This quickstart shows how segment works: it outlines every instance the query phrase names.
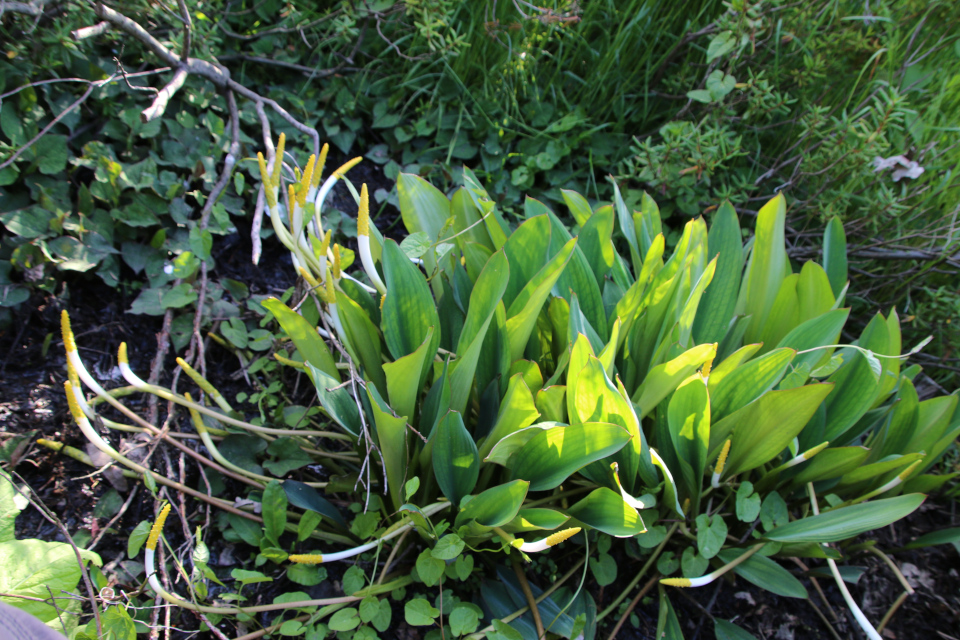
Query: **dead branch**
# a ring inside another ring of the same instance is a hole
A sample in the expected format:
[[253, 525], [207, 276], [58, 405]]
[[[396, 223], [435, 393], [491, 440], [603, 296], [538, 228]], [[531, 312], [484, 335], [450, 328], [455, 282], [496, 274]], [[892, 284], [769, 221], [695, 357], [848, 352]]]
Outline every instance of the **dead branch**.
[[147, 123], [162, 116], [165, 111], [170, 100], [183, 85], [187, 79], [188, 73], [184, 68], [180, 68], [175, 73], [173, 77], [156, 96], [151, 106], [141, 112], [140, 118], [143, 123]]
[[102, 21], [94, 25], [77, 29], [71, 32], [71, 37], [76, 41], [80, 41], [84, 39], [101, 35], [109, 29], [111, 23], [104, 21]]
[[0, 17], [7, 11], [14, 13], [19, 13], [32, 16], [39, 16], [43, 13], [44, 6], [42, 2], [35, 3], [11, 2], [0, 0]]

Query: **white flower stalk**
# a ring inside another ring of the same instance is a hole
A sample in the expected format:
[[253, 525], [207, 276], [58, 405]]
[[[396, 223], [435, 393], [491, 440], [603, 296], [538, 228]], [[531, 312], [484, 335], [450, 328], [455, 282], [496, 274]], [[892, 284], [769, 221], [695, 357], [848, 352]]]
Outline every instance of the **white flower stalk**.
[[217, 389], [198, 372], [189, 365], [186, 361], [177, 356], [176, 362], [187, 375], [222, 409], [227, 413], [231, 413], [235, 410], [231, 406]]
[[[719, 488], [721, 478], [731, 446], [732, 440], [728, 438], [725, 442], [719, 455], [711, 481], [711, 486], [715, 489]], [[709, 367], [705, 367], [709, 370]]]
[[311, 155], [300, 178], [295, 195], [295, 200], [290, 203], [294, 213], [291, 217], [291, 231], [295, 238], [306, 248], [306, 243], [302, 236], [304, 226], [303, 216], [305, 209], [307, 196], [312, 182], [316, 159], [316, 155]]
[[124, 342], [120, 344], [118, 351], [118, 364], [122, 375], [129, 384], [142, 391], [150, 392], [153, 386], [144, 381], [135, 374], [129, 366], [127, 350], [127, 344]]
[[[855, 601], [847, 588], [845, 583], [834, 560], [828, 556], [826, 559], [832, 574], [846, 602], [848, 607], [856, 620], [866, 634], [869, 640], [882, 640], [880, 635], [866, 617]], [[820, 514], [820, 511], [812, 483], [808, 483], [807, 486], [811, 504], [812, 510], [815, 516]], [[823, 542], [824, 547], [828, 546]]]
[[138, 472], [142, 473], [146, 470], [141, 466], [134, 463], [123, 456], [101, 437], [99, 433], [94, 429], [89, 420], [82, 410], [71, 382], [67, 381], [64, 386], [70, 412], [76, 423], [86, 438], [98, 449], [113, 459]]
[[370, 246], [370, 226], [374, 223], [370, 220], [369, 209], [369, 199], [367, 185], [363, 184], [361, 189], [357, 227], [359, 252], [364, 270], [380, 295], [386, 293], [386, 288], [376, 269]]
[[321, 210], [327, 196], [334, 186], [347, 172], [361, 161], [363, 157], [357, 157], [350, 160], [334, 171], [328, 179], [322, 185], [314, 201], [315, 215], [319, 219]]
[[155, 551], [166, 519], [171, 509], [170, 503], [166, 503], [161, 510], [151, 530], [145, 545], [145, 568], [148, 578], [148, 583], [157, 593], [162, 595], [167, 593], [159, 582], [155, 568]]
[[830, 441], [826, 441], [796, 456], [785, 463], [781, 467], [777, 469], [778, 471], [795, 466], [812, 458], [827, 447]]
[[666, 586], [683, 587], [700, 587], [709, 584], [729, 571], [733, 569], [764, 547], [766, 543], [758, 543], [729, 563], [710, 573], [700, 577], [694, 578], [664, 578], [659, 581]]
[[[375, 548], [381, 544], [390, 540], [416, 526], [411, 520], [405, 520], [393, 525], [386, 533], [376, 540], [353, 548], [338, 552], [328, 553], [295, 554], [288, 556], [289, 561], [296, 564], [309, 564], [314, 565], [342, 560], [353, 557]], [[428, 517], [450, 506], [449, 502], [439, 502], [424, 508], [422, 511], [424, 516]]]
[[312, 178], [309, 185], [306, 198], [308, 202], [313, 203], [312, 213], [309, 217], [308, 222], [313, 222], [316, 237], [322, 237], [322, 222], [318, 215], [319, 211], [316, 206], [316, 197], [329, 150], [329, 144], [325, 143], [321, 149], [315, 165]]
[[166, 601], [186, 609], [207, 613], [230, 615], [235, 615], [240, 613], [249, 614], [288, 609], [323, 606], [353, 602], [361, 600], [362, 596], [355, 595], [351, 596], [301, 601], [239, 608], [235, 607], [217, 607], [198, 605], [183, 599], [176, 595], [164, 589], [160, 582], [157, 574], [155, 557], [156, 549], [166, 519], [170, 509], [169, 502], [161, 511], [152, 528], [145, 546], [145, 569], [150, 587]]
[[581, 527], [574, 527], [557, 532], [543, 539], [532, 542], [526, 542], [519, 538], [513, 540], [510, 544], [514, 547], [525, 553], [543, 552], [549, 548], [558, 545], [581, 531]]
[[887, 492], [895, 488], [904, 482], [921, 464], [924, 458], [921, 458], [913, 462], [895, 477], [880, 487], [856, 499], [844, 503], [839, 506], [847, 506], [861, 503], [872, 498]]

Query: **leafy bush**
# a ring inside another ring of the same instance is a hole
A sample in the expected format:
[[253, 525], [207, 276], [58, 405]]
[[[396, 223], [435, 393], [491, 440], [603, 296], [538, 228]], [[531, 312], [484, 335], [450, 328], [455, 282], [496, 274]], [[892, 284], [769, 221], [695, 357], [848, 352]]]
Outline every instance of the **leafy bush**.
[[[293, 581], [311, 585], [322, 579], [313, 565], [380, 551], [381, 546], [415, 529], [425, 545], [412, 576], [365, 586], [359, 567], [343, 580], [346, 597], [233, 609], [205, 605], [168, 592], [152, 577], [151, 587], [170, 602], [195, 610], [239, 614], [318, 605], [339, 605], [326, 628], [349, 631], [377, 617], [344, 605], [404, 588], [406, 623], [417, 626], [451, 625], [465, 634], [507, 633], [498, 621], [533, 599], [522, 571], [474, 576], [472, 551], [506, 553], [514, 563], [563, 542], [601, 550], [589, 567], [603, 585], [617, 576], [607, 536], [633, 538], [627, 549], [674, 586], [705, 585], [729, 570], [780, 595], [803, 597], [803, 586], [773, 558], [825, 557], [839, 579], [831, 546], [905, 517], [948, 478], [925, 474], [960, 433], [957, 395], [919, 401], [912, 380], [919, 367], [903, 368], [898, 314], [875, 315], [853, 344], [836, 344], [848, 318], [843, 234], [828, 234], [825, 266], [807, 261], [795, 274], [784, 244], [786, 200], [779, 195], [760, 209], [755, 234], [744, 246], [736, 211], [726, 202], [717, 209], [709, 229], [702, 217], [689, 221], [667, 260], [659, 210], [649, 196], [632, 212], [614, 187], [614, 203], [593, 209], [581, 195], [564, 191], [575, 234], [543, 203], [527, 198], [524, 221], [512, 229], [472, 171], [463, 169], [465, 185], [448, 197], [418, 176], [403, 174], [398, 179], [400, 210], [410, 236], [401, 244], [382, 237], [370, 220], [367, 188], [358, 195], [358, 278], [346, 275], [344, 254], [316, 215], [331, 187], [354, 163], [345, 164], [321, 184], [319, 163], [312, 157], [293, 184], [284, 184], [280, 164], [260, 158], [263, 187], [275, 233], [290, 251], [310, 290], [296, 312], [276, 299], [263, 302], [297, 350], [277, 359], [308, 374], [335, 432], [265, 427], [245, 422], [207, 381], [185, 367], [217, 409], [140, 380], [128, 365], [125, 345], [120, 351], [120, 369], [133, 387], [188, 407], [216, 468], [250, 484], [262, 504], [262, 515], [228, 512], [224, 536], [259, 547], [256, 564], [283, 563]], [[570, 638], [614, 612], [625, 594], [599, 614], [589, 594], [565, 592], [544, 600], [539, 614], [511, 618], [521, 635], [541, 633], [544, 620], [556, 620], [555, 633]], [[65, 315], [64, 336], [72, 372], [66, 393], [81, 429], [100, 449], [151, 481], [186, 490], [121, 456], [93, 430], [79, 382], [135, 419], [85, 371]], [[417, 595], [445, 578], [479, 585], [480, 596], [445, 614]], [[315, 489], [361, 493], [364, 510], [350, 522]], [[345, 475], [314, 484], [282, 477], [318, 461], [344, 467]], [[350, 444], [352, 452], [321, 451], [312, 436]], [[152, 575], [161, 517], [147, 543], [147, 575]], [[661, 625], [671, 624], [672, 607], [661, 607]], [[354, 547], [330, 554], [320, 542]], [[189, 490], [222, 508], [229, 505]]]

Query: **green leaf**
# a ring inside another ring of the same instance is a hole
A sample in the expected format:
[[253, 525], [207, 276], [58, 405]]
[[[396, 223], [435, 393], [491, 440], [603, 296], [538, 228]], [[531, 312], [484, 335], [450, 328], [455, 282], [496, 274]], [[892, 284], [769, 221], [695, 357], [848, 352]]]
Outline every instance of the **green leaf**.
[[402, 503], [402, 487], [406, 475], [408, 454], [407, 433], [407, 422], [405, 418], [396, 416], [386, 404], [376, 389], [374, 385], [367, 385], [366, 389], [373, 420], [376, 427], [376, 433], [386, 473], [389, 492], [394, 508], [398, 508]]
[[554, 530], [558, 528], [568, 521], [569, 517], [559, 512], [552, 509], [540, 508], [529, 508], [520, 510], [516, 518], [506, 526], [506, 530], [513, 532], [540, 530]]
[[440, 239], [440, 233], [451, 214], [449, 201], [444, 194], [420, 177], [412, 174], [402, 173], [397, 177], [397, 189], [401, 216], [408, 233], [412, 234], [421, 231], [427, 234], [432, 242]]
[[149, 536], [150, 531], [152, 527], [152, 522], [145, 520], [140, 522], [130, 534], [128, 538], [127, 551], [128, 558], [132, 559], [139, 555], [141, 549]]
[[709, 566], [709, 560], [696, 552], [693, 547], [688, 546], [684, 550], [681, 559], [681, 567], [683, 576], [687, 578], [695, 578], [703, 575]]
[[611, 179], [614, 191], [614, 206], [617, 216], [617, 221], [620, 227], [621, 232], [628, 244], [630, 251], [630, 255], [634, 273], [639, 274], [643, 264], [642, 256], [639, 245], [637, 241], [637, 235], [632, 216], [626, 205], [616, 181]]
[[835, 390], [825, 402], [827, 421], [823, 439], [840, 444], [845, 444], [858, 434], [847, 434], [848, 430], [855, 426], [857, 422], [870, 407], [879, 387], [879, 382], [869, 361], [860, 351], [843, 350], [844, 364], [826, 380], [835, 385]]
[[[72, 545], [29, 539], [25, 540], [10, 540], [0, 543], [0, 593], [13, 597], [5, 598], [4, 602], [33, 615], [53, 629], [61, 630], [57, 609], [48, 603], [22, 599], [16, 596], [41, 599], [68, 597], [64, 592], [76, 592], [81, 576], [81, 571]], [[68, 607], [64, 617], [70, 628], [75, 626], [80, 611]], [[91, 560], [99, 567], [102, 563], [97, 554], [82, 549], [81, 553], [84, 560]]]
[[727, 30], [719, 33], [712, 38], [707, 49], [707, 57], [706, 62], [709, 63], [733, 50], [737, 43], [738, 39], [732, 31]]
[[932, 532], [922, 535], [915, 540], [904, 545], [904, 549], [914, 549], [943, 544], [960, 544], [960, 527], [955, 527]]
[[417, 574], [427, 587], [435, 586], [439, 581], [443, 574], [446, 565], [444, 561], [433, 556], [430, 549], [425, 549], [418, 557], [416, 564]]
[[598, 584], [602, 587], [612, 584], [616, 580], [617, 574], [617, 564], [611, 555], [605, 553], [601, 553], [596, 557], [590, 558], [589, 566], [592, 574]]
[[[530, 491], [550, 490], [558, 486], [573, 473], [594, 461], [602, 459], [620, 450], [630, 441], [630, 435], [626, 430], [615, 424], [591, 422], [577, 425], [557, 426], [545, 429], [530, 428], [534, 433], [533, 437], [507, 461], [513, 477], [530, 481]], [[616, 499], [623, 500], [618, 494]]]
[[705, 382], [700, 375], [693, 375], [681, 384], [672, 396], [667, 409], [667, 419], [670, 437], [679, 465], [681, 478], [692, 503], [699, 503], [699, 498], [703, 475], [706, 468], [708, 447], [710, 439], [711, 402]]
[[288, 500], [283, 486], [279, 481], [271, 480], [264, 489], [262, 500], [262, 513], [265, 535], [278, 546], [280, 537], [284, 530], [287, 519], [286, 509], [288, 504]]
[[809, 482], [815, 482], [834, 479], [854, 470], [861, 466], [871, 451], [864, 447], [852, 446], [850, 447], [839, 447], [826, 449], [817, 454], [812, 460], [804, 465], [802, 469], [792, 480], [794, 486], [802, 486]]
[[569, 515], [588, 526], [613, 536], [622, 537], [630, 537], [640, 534], [646, 529], [637, 510], [626, 503], [620, 494], [605, 487], [601, 487], [591, 492], [588, 496], [571, 507], [568, 511]]
[[[624, 429], [631, 438], [630, 442], [612, 456], [610, 461], [598, 466], [608, 467], [611, 462], [617, 462], [626, 491], [631, 492], [635, 489], [635, 481], [641, 462], [642, 445], [643, 437], [640, 431], [640, 423], [632, 405], [626, 397], [625, 389], [615, 387], [607, 376], [603, 366], [599, 359], [589, 356], [577, 379], [574, 411], [578, 419], [571, 422], [616, 424]], [[595, 473], [606, 473], [606, 468], [594, 468]]]
[[339, 384], [340, 380], [340, 375], [329, 349], [324, 341], [313, 327], [300, 315], [292, 310], [279, 300], [275, 298], [269, 298], [260, 303], [274, 315], [287, 335], [291, 338], [304, 360], [323, 372]]
[[761, 499], [759, 494], [754, 491], [754, 487], [752, 483], [748, 481], [743, 481], [737, 491], [736, 496], [736, 514], [738, 519], [743, 522], [750, 523], [754, 522], [759, 515], [761, 508]]
[[348, 568], [343, 577], [342, 582], [344, 593], [349, 596], [354, 594], [366, 585], [366, 577], [362, 568], [358, 565], [354, 564]]
[[335, 612], [327, 622], [327, 626], [334, 631], [349, 631], [355, 628], [361, 624], [361, 620], [358, 615], [358, 609], [350, 607]]
[[656, 634], [656, 638], [664, 640], [683, 640], [683, 636], [679, 621], [663, 586], [659, 587], [659, 614]]
[[356, 363], [360, 364], [365, 378], [373, 381], [381, 395], [387, 395], [386, 382], [383, 367], [380, 333], [362, 307], [342, 291], [336, 290], [337, 311], [343, 332], [342, 339], [347, 350]]
[[803, 429], [825, 397], [831, 392], [832, 386], [828, 384], [816, 384], [782, 391], [770, 391], [754, 402], [711, 426], [711, 445], [708, 459], [715, 459], [723, 443], [728, 436], [732, 437], [732, 444], [724, 473], [728, 476], [755, 468], [771, 460], [782, 452]]
[[408, 258], [413, 259], [419, 258], [430, 249], [432, 242], [429, 236], [425, 232], [419, 231], [408, 236], [401, 241], [399, 247]]
[[410, 498], [415, 494], [418, 489], [420, 485], [419, 477], [416, 476], [406, 482], [404, 486], [404, 497], [405, 501], [409, 501]]
[[450, 625], [451, 632], [456, 636], [460, 636], [475, 632], [479, 625], [479, 621], [483, 614], [481, 609], [472, 603], [462, 602], [457, 604], [449, 615], [448, 621]]
[[38, 167], [40, 172], [46, 175], [53, 175], [65, 170], [69, 156], [69, 152], [67, 146], [67, 137], [62, 135], [57, 135], [47, 134], [37, 141], [34, 148], [38, 159]]
[[0, 214], [0, 219], [10, 232], [26, 239], [35, 239], [45, 234], [49, 228], [49, 223], [55, 216], [39, 206], [32, 206], [21, 209], [10, 211]]
[[565, 189], [561, 189], [561, 194], [563, 199], [577, 223], [581, 227], [585, 225], [592, 215], [592, 210], [587, 200], [580, 194], [574, 191]]
[[436, 545], [431, 551], [432, 556], [440, 560], [450, 560], [454, 559], [461, 553], [464, 548], [465, 544], [461, 538], [456, 534], [451, 533], [444, 536], [438, 541]]
[[827, 274], [834, 296], [839, 296], [847, 282], [848, 263], [847, 258], [847, 246], [845, 232], [842, 221], [837, 217], [832, 217], [826, 227], [824, 233], [823, 267]]
[[273, 475], [281, 477], [296, 469], [298, 469], [313, 463], [313, 459], [304, 451], [300, 448], [300, 444], [292, 438], [283, 437], [271, 442], [267, 450], [277, 460], [264, 462], [263, 467], [270, 471]]
[[599, 286], [603, 286], [605, 278], [614, 265], [616, 253], [612, 240], [612, 236], [614, 224], [614, 215], [613, 208], [608, 205], [599, 208], [584, 225], [577, 237], [579, 246], [592, 270], [597, 280]]
[[101, 621], [103, 637], [112, 640], [136, 640], [137, 633], [135, 623], [123, 606], [109, 606], [101, 615]]
[[471, 293], [468, 311], [460, 336], [456, 352], [458, 357], [451, 374], [451, 409], [461, 411], [465, 408], [474, 380], [477, 364], [488, 328], [506, 289], [509, 275], [509, 266], [503, 251], [498, 251], [490, 257], [479, 276]]
[[726, 537], [728, 530], [726, 524], [719, 515], [709, 516], [706, 514], [701, 514], [696, 518], [697, 532], [697, 544], [700, 555], [708, 559], [712, 558], [718, 554], [726, 541]]
[[[734, 569], [737, 574], [749, 582], [761, 588], [781, 596], [793, 598], [807, 598], [808, 594], [802, 583], [792, 574], [772, 559], [755, 553]], [[717, 555], [724, 564], [731, 562], [744, 553], [744, 549], [725, 549]]]
[[412, 626], [429, 626], [434, 624], [434, 620], [441, 614], [439, 610], [431, 606], [427, 600], [422, 598], [417, 598], [406, 602], [404, 609], [406, 623]]
[[522, 359], [523, 353], [544, 303], [569, 261], [576, 246], [576, 239], [570, 239], [525, 286], [507, 310], [507, 333], [509, 338], [512, 361]]
[[757, 640], [755, 637], [737, 625], [729, 621], [718, 618], [714, 618], [716, 640]]
[[924, 494], [908, 494], [892, 498], [877, 500], [841, 508], [794, 521], [769, 531], [764, 537], [772, 541], [789, 542], [836, 542], [848, 539], [865, 532], [881, 528], [905, 517], [917, 509], [925, 499]]
[[378, 631], [385, 632], [389, 627], [392, 616], [392, 609], [388, 600], [384, 599], [379, 599], [374, 596], [368, 596], [362, 600], [359, 606], [359, 613], [361, 620], [365, 623], [371, 623]]
[[308, 587], [317, 585], [327, 580], [327, 571], [325, 567], [300, 564], [294, 564], [289, 567], [286, 574], [288, 579], [297, 584]]
[[345, 529], [349, 526], [337, 508], [323, 497], [312, 487], [301, 482], [290, 480], [285, 480], [282, 485], [290, 504], [299, 508], [315, 512], [326, 518], [328, 518]]
[[460, 413], [451, 410], [441, 420], [434, 433], [433, 464], [435, 476], [443, 494], [455, 505], [459, 505], [462, 498], [471, 493], [476, 484], [479, 473], [479, 457], [476, 445], [465, 427]]
[[738, 367], [714, 384], [715, 377], [710, 380], [710, 403], [714, 418], [718, 421], [740, 409], [768, 392], [780, 381], [797, 352], [790, 349], [777, 349]]
[[428, 354], [431, 360], [440, 339], [440, 323], [435, 304], [425, 277], [416, 265], [409, 260], [396, 243], [389, 239], [384, 242], [382, 259], [385, 283], [388, 293], [383, 304], [381, 325], [386, 343], [395, 360], [401, 358], [420, 348], [431, 326], [436, 330]]
[[[780, 348], [785, 347], [798, 351], [803, 351], [836, 343], [842, 329], [849, 315], [849, 309], [838, 309], [829, 311], [802, 323], [793, 329], [782, 338], [776, 346]], [[808, 353], [798, 353], [793, 362], [793, 367], [799, 367], [806, 364], [812, 368], [823, 360], [828, 350], [817, 349]]]
[[738, 315], [752, 316], [743, 339], [747, 343], [758, 342], [782, 282], [788, 273], [788, 261], [785, 250], [784, 235], [786, 201], [783, 194], [779, 194], [762, 207], [757, 216], [756, 229], [751, 256], [746, 269], [736, 310]]
[[540, 413], [537, 409], [535, 402], [522, 374], [518, 373], [511, 377], [508, 386], [507, 393], [503, 396], [494, 425], [490, 432], [485, 438], [479, 450], [480, 459], [485, 459], [495, 445], [508, 435], [527, 427], [540, 417]]
[[472, 520], [485, 527], [497, 527], [502, 526], [513, 520], [517, 515], [529, 489], [529, 482], [522, 480], [515, 480], [486, 490], [472, 498], [460, 512], [457, 517], [457, 524], [468, 522]]
[[[599, 286], [587, 260], [580, 248], [576, 246], [568, 263], [556, 283], [556, 289], [559, 295], [569, 302], [575, 293], [586, 318], [599, 335], [607, 336], [606, 314]], [[560, 220], [553, 214], [549, 213], [552, 227], [550, 252], [552, 256], [560, 252], [572, 238], [569, 232]]]
[[688, 350], [676, 358], [652, 368], [635, 392], [632, 399], [637, 406], [640, 418], [646, 417], [656, 406], [702, 365], [708, 360], [716, 356], [716, 344], [702, 344]]
[[331, 377], [325, 372], [308, 362], [306, 368], [315, 386], [319, 402], [329, 416], [349, 433], [354, 436], [358, 436], [361, 429], [360, 414], [355, 401], [346, 387], [340, 387], [339, 378], [335, 379]]
[[693, 328], [693, 334], [698, 344], [719, 342], [726, 333], [730, 320], [734, 314], [743, 265], [742, 238], [736, 212], [732, 205], [726, 201], [721, 204], [713, 218], [708, 237], [708, 259], [717, 258], [716, 271], [699, 304]]
[[525, 221], [512, 233], [503, 246], [503, 251], [509, 263], [509, 280], [503, 298], [504, 304], [508, 309], [524, 288], [541, 270], [547, 262], [551, 236], [551, 224], [546, 214]]

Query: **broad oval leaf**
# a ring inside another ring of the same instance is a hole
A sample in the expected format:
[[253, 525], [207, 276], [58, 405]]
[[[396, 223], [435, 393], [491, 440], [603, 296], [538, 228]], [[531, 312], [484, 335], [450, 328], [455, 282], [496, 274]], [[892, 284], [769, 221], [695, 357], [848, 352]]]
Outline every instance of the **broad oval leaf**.
[[710, 403], [714, 418], [718, 421], [745, 406], [773, 388], [782, 377], [796, 354], [792, 349], [777, 349], [737, 367], [714, 384], [716, 378], [710, 379]]
[[396, 360], [416, 351], [423, 342], [430, 327], [435, 327], [435, 332], [428, 352], [432, 358], [440, 339], [440, 323], [435, 303], [425, 277], [416, 265], [412, 263], [394, 241], [386, 240], [383, 249], [383, 268], [387, 292], [382, 311], [382, 328], [387, 346]]
[[279, 300], [275, 298], [270, 298], [260, 303], [275, 316], [283, 329], [291, 338], [304, 360], [333, 378], [339, 383], [340, 375], [329, 349], [314, 327], [299, 314], [292, 310]]
[[313, 511], [329, 519], [344, 529], [348, 529], [348, 524], [337, 508], [323, 497], [313, 488], [301, 482], [290, 480], [284, 480], [282, 485], [290, 504], [302, 509]]
[[[807, 598], [808, 594], [804, 586], [795, 576], [772, 559], [758, 554], [754, 554], [735, 568], [735, 573], [756, 586], [781, 596], [793, 598]], [[733, 561], [742, 554], [742, 550], [732, 549], [724, 549], [717, 555], [725, 564]]]
[[435, 476], [443, 494], [455, 505], [459, 505], [461, 499], [474, 489], [479, 475], [479, 457], [476, 445], [465, 427], [460, 413], [451, 410], [442, 418], [435, 431], [433, 442], [433, 464]]
[[[556, 488], [573, 473], [592, 462], [606, 457], [618, 451], [630, 441], [630, 434], [619, 425], [594, 422], [568, 426], [557, 426], [538, 432], [507, 462], [514, 478], [529, 479], [531, 492]], [[617, 499], [623, 501], [618, 494]]]
[[421, 231], [426, 233], [432, 241], [439, 240], [439, 235], [451, 213], [450, 202], [442, 192], [421, 177], [413, 174], [401, 173], [397, 179], [397, 189], [401, 216], [408, 233], [412, 234]]
[[569, 520], [569, 516], [552, 509], [542, 508], [531, 508], [527, 509], [521, 509], [515, 519], [504, 527], [506, 531], [513, 533], [518, 532], [538, 530], [553, 530], [558, 528]]
[[456, 519], [458, 524], [466, 523], [472, 520], [485, 527], [497, 527], [502, 526], [513, 520], [517, 515], [529, 489], [529, 482], [522, 480], [514, 480], [487, 490], [471, 498], [461, 510]]
[[776, 528], [764, 535], [766, 539], [783, 542], [835, 542], [845, 540], [865, 532], [884, 527], [905, 517], [917, 509], [923, 502], [926, 496], [922, 494], [914, 493], [891, 498], [878, 500], [840, 508], [813, 516], [794, 521]]
[[626, 503], [620, 494], [604, 487], [595, 490], [568, 510], [569, 515], [586, 525], [613, 536], [620, 537], [630, 537], [643, 533], [646, 529], [638, 511]]

